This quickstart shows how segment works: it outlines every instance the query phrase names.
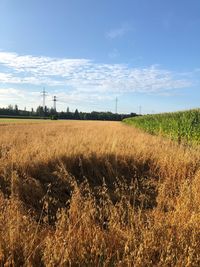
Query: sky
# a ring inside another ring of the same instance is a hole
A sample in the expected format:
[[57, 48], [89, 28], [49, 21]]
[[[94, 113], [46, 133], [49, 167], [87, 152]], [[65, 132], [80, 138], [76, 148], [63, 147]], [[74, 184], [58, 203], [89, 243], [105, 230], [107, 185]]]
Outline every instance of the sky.
[[115, 100], [118, 99], [117, 112], [122, 113], [139, 112], [140, 109], [143, 114], [182, 110], [200, 107], [200, 0], [194, 0], [56, 0], [0, 0], [0, 107], [17, 104], [22, 109], [31, 109], [43, 104], [41, 93], [44, 87], [47, 92], [46, 104], [49, 108], [53, 106], [52, 96], [57, 96], [57, 111], [66, 110], [68, 106], [72, 112], [77, 108], [81, 111], [108, 111], [115, 112]]

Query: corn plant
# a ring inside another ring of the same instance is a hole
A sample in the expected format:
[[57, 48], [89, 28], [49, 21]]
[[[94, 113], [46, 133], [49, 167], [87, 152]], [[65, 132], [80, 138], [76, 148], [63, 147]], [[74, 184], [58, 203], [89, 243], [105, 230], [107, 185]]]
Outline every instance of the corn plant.
[[169, 113], [150, 115], [140, 116], [138, 117], [125, 119], [124, 122], [144, 130], [149, 133], [169, 137], [173, 140], [184, 143], [196, 144], [200, 143], [200, 109], [195, 109], [197, 110], [192, 110], [180, 112]]

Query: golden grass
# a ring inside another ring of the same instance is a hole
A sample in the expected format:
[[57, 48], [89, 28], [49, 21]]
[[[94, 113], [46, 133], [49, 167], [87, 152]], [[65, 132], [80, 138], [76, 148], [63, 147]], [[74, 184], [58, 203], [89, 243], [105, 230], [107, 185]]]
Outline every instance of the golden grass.
[[51, 122], [51, 120], [50, 119], [46, 120], [48, 119], [25, 119], [17, 118], [19, 119], [13, 118], [0, 118], [0, 126], [11, 124], [13, 125], [14, 124], [31, 124], [40, 123]]
[[200, 266], [200, 148], [192, 148], [178, 145], [170, 141], [152, 136], [118, 122], [81, 122], [75, 121], [63, 122], [58, 121], [50, 123], [26, 125], [25, 124], [0, 126], [0, 266]]

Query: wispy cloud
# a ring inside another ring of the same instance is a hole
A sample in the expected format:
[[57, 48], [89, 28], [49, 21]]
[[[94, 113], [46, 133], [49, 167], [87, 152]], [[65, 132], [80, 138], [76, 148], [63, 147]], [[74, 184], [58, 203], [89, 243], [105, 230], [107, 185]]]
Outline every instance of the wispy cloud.
[[[31, 102], [30, 89], [33, 86], [40, 87], [47, 86], [62, 95], [62, 99], [66, 98], [71, 101], [93, 101], [105, 99], [109, 99], [112, 95], [139, 92], [139, 93], [154, 94], [169, 93], [177, 89], [185, 88], [191, 86], [191, 81], [179, 73], [175, 73], [168, 70], [162, 69], [158, 66], [153, 65], [145, 68], [133, 68], [127, 65], [119, 64], [99, 64], [87, 59], [68, 59], [64, 58], [38, 57], [30, 55], [21, 56], [15, 53], [0, 52], [0, 83], [3, 85], [0, 89], [0, 95], [5, 98], [11, 95], [16, 99], [27, 97]], [[11, 88], [7, 96], [5, 93], [6, 88]], [[23, 88], [27, 86], [27, 91]]]
[[133, 29], [132, 28], [127, 22], [126, 24], [124, 24], [121, 26], [120, 27], [109, 30], [106, 34], [106, 37], [109, 39], [113, 39], [120, 38]]
[[4, 108], [6, 104], [17, 104], [21, 107], [27, 106], [32, 107], [34, 107], [38, 106], [38, 96], [40, 96], [41, 95], [37, 93], [39, 92], [35, 92], [24, 90], [20, 88], [14, 88], [10, 87], [4, 88], [5, 87], [0, 87], [0, 106], [4, 106]]
[[64, 75], [74, 71], [74, 70], [83, 67], [81, 66], [86, 66], [89, 61], [90, 60], [82, 59], [62, 59], [46, 57], [37, 57], [29, 55], [23, 56], [21, 56], [15, 53], [0, 52], [0, 64], [1, 64], [12, 69], [16, 71], [14, 72], [25, 72], [34, 74], [45, 75], [60, 75], [64, 76]]

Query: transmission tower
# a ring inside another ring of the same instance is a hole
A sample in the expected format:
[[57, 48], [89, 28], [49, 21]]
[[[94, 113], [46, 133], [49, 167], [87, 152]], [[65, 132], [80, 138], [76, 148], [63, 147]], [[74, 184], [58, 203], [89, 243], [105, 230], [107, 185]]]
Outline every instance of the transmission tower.
[[56, 111], [56, 107], [57, 97], [55, 96], [53, 96], [54, 110], [55, 111]]
[[115, 112], [117, 115], [118, 109], [118, 98], [116, 96], [115, 103]]
[[47, 91], [46, 93], [45, 88], [43, 88], [43, 91], [41, 93], [43, 100], [43, 110], [45, 110], [45, 102], [47, 94]]

